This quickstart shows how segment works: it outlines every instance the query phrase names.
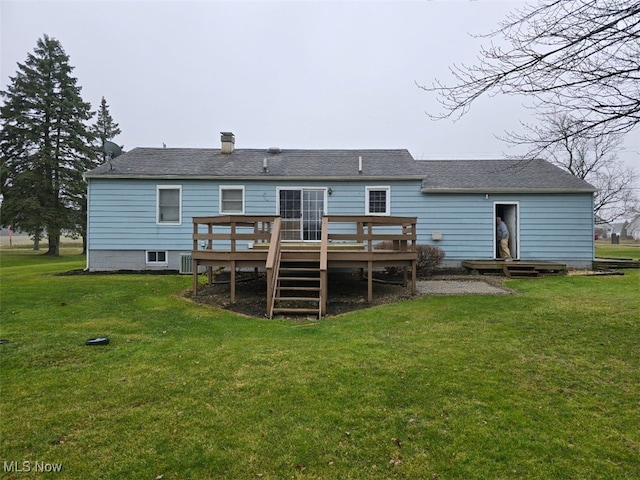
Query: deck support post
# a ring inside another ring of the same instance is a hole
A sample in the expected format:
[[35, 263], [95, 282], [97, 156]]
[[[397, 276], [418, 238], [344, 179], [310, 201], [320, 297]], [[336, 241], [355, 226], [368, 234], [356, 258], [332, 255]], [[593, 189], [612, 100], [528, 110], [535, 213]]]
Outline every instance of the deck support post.
[[411, 277], [412, 287], [412, 295], [416, 295], [417, 291], [417, 263], [416, 261], [412, 261], [412, 273]]
[[327, 306], [328, 288], [328, 279], [327, 270], [321, 270], [320, 274], [321, 278], [321, 283], [320, 281], [321, 286], [320, 307], [320, 318], [326, 315]]
[[198, 280], [198, 262], [196, 259], [192, 259], [192, 264], [193, 286], [193, 293], [194, 297], [197, 296]]
[[235, 303], [236, 283], [236, 261], [232, 259], [230, 267], [230, 299], [231, 303]]
[[373, 298], [373, 263], [370, 259], [368, 262], [368, 276], [367, 274], [368, 280], [368, 302], [372, 304]]

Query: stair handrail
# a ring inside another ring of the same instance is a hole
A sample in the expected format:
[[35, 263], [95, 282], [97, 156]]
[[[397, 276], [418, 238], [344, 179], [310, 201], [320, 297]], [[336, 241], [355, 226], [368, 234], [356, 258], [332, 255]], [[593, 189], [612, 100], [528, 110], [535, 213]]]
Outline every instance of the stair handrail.
[[326, 313], [326, 306], [328, 291], [328, 255], [329, 233], [329, 217], [325, 215], [322, 219], [320, 253], [320, 260], [319, 264], [320, 272], [320, 290], [319, 313], [319, 319]]
[[328, 250], [329, 236], [328, 232], [329, 228], [329, 216], [323, 216], [322, 221], [321, 232], [320, 255], [320, 271], [327, 270], [328, 260]]
[[277, 289], [278, 274], [281, 258], [281, 221], [280, 217], [275, 217], [273, 221], [273, 227], [271, 233], [270, 243], [265, 268], [266, 266], [267, 282], [267, 299], [268, 303], [267, 308], [268, 318], [272, 318]]

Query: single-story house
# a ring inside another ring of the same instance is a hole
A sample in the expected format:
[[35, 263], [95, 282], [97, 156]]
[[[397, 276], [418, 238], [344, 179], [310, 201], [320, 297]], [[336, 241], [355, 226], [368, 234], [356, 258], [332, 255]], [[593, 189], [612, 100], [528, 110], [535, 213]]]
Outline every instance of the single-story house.
[[346, 215], [416, 217], [417, 221], [417, 243], [440, 247], [445, 253], [443, 266], [458, 267], [465, 260], [491, 260], [497, 258], [495, 216], [501, 216], [509, 226], [512, 257], [521, 260], [564, 262], [572, 268], [590, 267], [594, 256], [593, 186], [542, 160], [476, 160], [416, 161], [406, 149], [363, 150], [235, 149], [235, 135], [223, 131], [220, 148], [137, 148], [110, 160], [86, 174], [88, 185], [88, 241], [87, 268], [91, 271], [180, 269], [181, 255], [192, 251], [193, 239], [192, 218], [207, 216], [272, 215], [282, 218], [282, 239], [303, 242], [318, 242], [323, 215]]

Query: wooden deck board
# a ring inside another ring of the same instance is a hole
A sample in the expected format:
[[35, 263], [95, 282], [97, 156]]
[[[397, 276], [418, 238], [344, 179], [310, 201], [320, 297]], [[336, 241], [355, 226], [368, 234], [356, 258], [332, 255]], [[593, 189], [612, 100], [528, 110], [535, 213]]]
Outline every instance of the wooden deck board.
[[600, 258], [596, 258], [593, 263], [594, 269], [599, 270], [622, 269], [636, 269], [640, 268], [640, 260], [626, 259], [616, 259]]

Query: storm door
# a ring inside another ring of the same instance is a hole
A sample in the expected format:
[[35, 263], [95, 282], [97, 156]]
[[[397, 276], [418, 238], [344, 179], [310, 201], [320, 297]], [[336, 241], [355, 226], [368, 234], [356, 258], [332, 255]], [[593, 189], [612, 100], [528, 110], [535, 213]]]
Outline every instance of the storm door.
[[319, 241], [321, 238], [321, 231], [322, 217], [325, 211], [325, 201], [326, 189], [318, 188], [299, 188], [297, 189], [280, 189], [278, 198], [279, 202], [279, 214], [281, 217], [281, 237], [284, 240], [295, 241]]

